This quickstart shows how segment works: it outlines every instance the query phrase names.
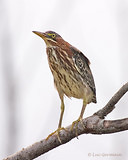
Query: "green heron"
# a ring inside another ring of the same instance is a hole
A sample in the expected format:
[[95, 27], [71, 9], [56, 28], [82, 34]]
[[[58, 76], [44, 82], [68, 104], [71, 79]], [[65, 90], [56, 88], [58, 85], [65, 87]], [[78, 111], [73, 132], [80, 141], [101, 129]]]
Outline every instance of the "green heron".
[[62, 128], [61, 127], [63, 116], [65, 106], [64, 105], [64, 94], [68, 97], [72, 97], [80, 99], [83, 99], [83, 104], [81, 112], [79, 117], [78, 120], [73, 122], [73, 127], [75, 123], [79, 123], [77, 122], [82, 121], [83, 115], [87, 104], [92, 103], [90, 102], [96, 103], [96, 91], [94, 81], [90, 67], [89, 68], [90, 63], [89, 59], [80, 51], [71, 45], [67, 42], [58, 34], [52, 31], [48, 31], [44, 33], [36, 31], [32, 31], [39, 36], [45, 41], [46, 45], [46, 50], [48, 58], [49, 66], [53, 75], [54, 79], [54, 83], [58, 92], [59, 96], [61, 100], [61, 111], [60, 118], [58, 126], [58, 128], [56, 131], [57, 135]]

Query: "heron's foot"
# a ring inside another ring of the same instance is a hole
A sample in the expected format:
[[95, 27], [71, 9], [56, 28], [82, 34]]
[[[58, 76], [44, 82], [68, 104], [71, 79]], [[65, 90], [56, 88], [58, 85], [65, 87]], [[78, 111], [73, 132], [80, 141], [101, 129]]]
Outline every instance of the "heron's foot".
[[83, 128], [85, 129], [85, 127], [83, 123], [83, 119], [80, 117], [79, 116], [78, 120], [77, 120], [72, 123], [71, 130], [72, 131], [75, 126], [75, 133], [78, 140], [78, 123], [80, 122]]
[[50, 134], [46, 139], [47, 140], [53, 135], [55, 134], [57, 137], [59, 142], [62, 144], [59, 134], [60, 131], [63, 130], [68, 131], [63, 127], [61, 128], [59, 128], [55, 131]]

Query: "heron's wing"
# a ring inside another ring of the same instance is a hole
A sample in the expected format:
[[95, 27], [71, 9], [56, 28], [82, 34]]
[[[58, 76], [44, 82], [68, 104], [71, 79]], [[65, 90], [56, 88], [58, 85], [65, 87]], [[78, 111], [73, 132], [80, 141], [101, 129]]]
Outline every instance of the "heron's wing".
[[96, 90], [94, 81], [92, 73], [89, 66], [90, 62], [87, 57], [85, 57], [83, 53], [73, 48], [72, 47], [73, 55], [73, 60], [75, 64], [75, 66], [77, 70], [83, 79], [84, 82], [90, 87], [93, 92], [94, 96], [94, 103], [96, 100]]

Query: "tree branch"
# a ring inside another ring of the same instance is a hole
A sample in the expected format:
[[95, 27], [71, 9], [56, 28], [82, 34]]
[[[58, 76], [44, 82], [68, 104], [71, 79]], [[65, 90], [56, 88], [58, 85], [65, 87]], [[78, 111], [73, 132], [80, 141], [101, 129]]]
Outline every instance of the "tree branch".
[[121, 98], [128, 90], [128, 81], [126, 84], [122, 86], [119, 90], [110, 100], [106, 105], [106, 106], [94, 114], [97, 115], [101, 118], [102, 118], [102, 119], [112, 111], [115, 107], [115, 105]]
[[[127, 83], [122, 87], [121, 87], [119, 91], [114, 95], [106, 105], [106, 106], [97, 112], [93, 115], [87, 118], [83, 119], [83, 123], [79, 122], [77, 127], [77, 133], [78, 135], [91, 133], [92, 134], [108, 134], [123, 131], [128, 130], [128, 118], [116, 120], [104, 120], [104, 117], [112, 111], [115, 107], [115, 105], [128, 90], [128, 83]], [[24, 148], [20, 151], [4, 159], [5, 160], [31, 160], [55, 148], [60, 145], [64, 144], [68, 142], [72, 139], [76, 137], [76, 126], [74, 125], [73, 129], [71, 129], [72, 125], [69, 126], [59, 132], [59, 136], [61, 140], [61, 144], [56, 134], [51, 135], [48, 139], [44, 139], [39, 142], [37, 142], [30, 146], [26, 148]]]

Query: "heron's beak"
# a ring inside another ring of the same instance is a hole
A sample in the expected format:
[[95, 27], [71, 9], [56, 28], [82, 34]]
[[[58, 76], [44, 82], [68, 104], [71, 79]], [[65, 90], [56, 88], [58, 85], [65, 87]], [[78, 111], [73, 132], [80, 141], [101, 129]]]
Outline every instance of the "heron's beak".
[[44, 40], [46, 41], [47, 38], [45, 33], [37, 31], [31, 31], [34, 33], [39, 36]]

